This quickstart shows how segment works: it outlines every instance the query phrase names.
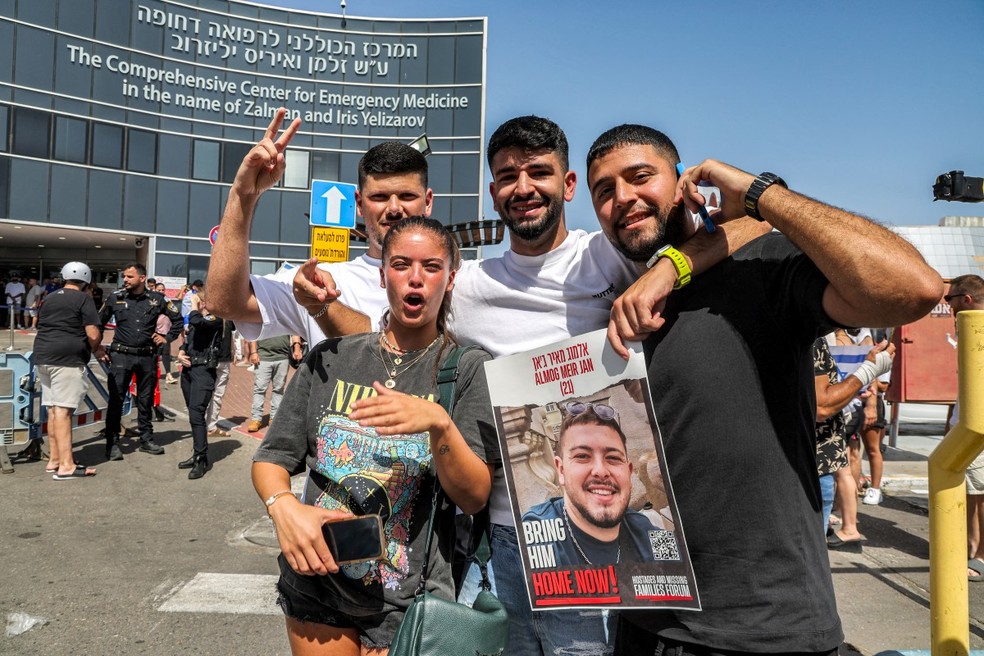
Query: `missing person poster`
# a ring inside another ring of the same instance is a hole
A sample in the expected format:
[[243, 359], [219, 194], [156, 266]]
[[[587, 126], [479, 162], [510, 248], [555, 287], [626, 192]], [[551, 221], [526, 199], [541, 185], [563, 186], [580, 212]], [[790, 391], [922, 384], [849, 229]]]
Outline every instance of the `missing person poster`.
[[565, 608], [643, 608], [666, 607], [700, 610], [700, 601], [666, 465], [662, 443], [654, 415], [642, 350], [633, 350], [628, 363], [618, 356], [607, 342], [606, 332], [601, 330], [526, 352], [485, 363], [530, 602], [534, 610]]

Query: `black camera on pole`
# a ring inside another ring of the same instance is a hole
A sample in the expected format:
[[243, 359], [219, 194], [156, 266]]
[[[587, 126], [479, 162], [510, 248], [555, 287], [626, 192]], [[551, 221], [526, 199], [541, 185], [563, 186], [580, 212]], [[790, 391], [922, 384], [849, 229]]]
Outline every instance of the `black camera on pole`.
[[933, 186], [934, 200], [958, 201], [963, 202], [984, 202], [984, 178], [965, 176], [963, 171], [955, 170], [937, 177], [936, 182]]

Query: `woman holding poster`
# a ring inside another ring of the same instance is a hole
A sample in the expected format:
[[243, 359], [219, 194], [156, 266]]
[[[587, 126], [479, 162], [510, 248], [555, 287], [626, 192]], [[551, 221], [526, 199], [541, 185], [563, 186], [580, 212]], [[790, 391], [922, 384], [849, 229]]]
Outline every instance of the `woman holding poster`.
[[[470, 515], [485, 507], [491, 490], [492, 470], [499, 457], [483, 363], [490, 357], [481, 350], [468, 350], [459, 362], [455, 408], [450, 418], [438, 402], [437, 372], [456, 343], [443, 329], [460, 256], [454, 239], [438, 221], [416, 216], [390, 227], [382, 246], [381, 285], [386, 289], [390, 307], [384, 331], [326, 340], [312, 350], [293, 378], [274, 421], [253, 459], [253, 483], [275, 524], [281, 549], [279, 592], [293, 654], [384, 655], [418, 587], [425, 555], [426, 529], [436, 481], [454, 504]], [[347, 518], [378, 515], [382, 523], [382, 542], [371, 559], [335, 558], [327, 543]], [[436, 516], [427, 589], [453, 601], [454, 588], [446, 555], [452, 553], [454, 507], [445, 503]], [[304, 471], [309, 469], [303, 504], [290, 492], [290, 476]]]

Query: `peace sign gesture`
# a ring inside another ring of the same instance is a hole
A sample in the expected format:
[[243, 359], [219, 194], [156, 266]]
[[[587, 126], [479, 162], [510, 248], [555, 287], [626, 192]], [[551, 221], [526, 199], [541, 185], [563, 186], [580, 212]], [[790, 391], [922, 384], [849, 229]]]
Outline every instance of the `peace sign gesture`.
[[278, 182], [282, 176], [286, 167], [284, 152], [290, 141], [301, 125], [301, 119], [296, 117], [278, 137], [278, 133], [286, 115], [286, 109], [281, 107], [276, 112], [262, 139], [247, 153], [238, 170], [233, 184], [232, 193], [242, 196], [250, 196], [257, 197]]

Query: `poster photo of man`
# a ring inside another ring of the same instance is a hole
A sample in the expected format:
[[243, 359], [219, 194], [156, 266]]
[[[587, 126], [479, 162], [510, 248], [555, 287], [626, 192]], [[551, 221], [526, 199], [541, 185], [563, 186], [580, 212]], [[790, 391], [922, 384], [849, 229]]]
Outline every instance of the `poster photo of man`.
[[636, 351], [626, 363], [609, 347], [603, 330], [488, 363], [486, 368], [505, 466], [532, 608], [597, 607], [669, 607], [699, 609], [700, 602], [668, 478], [662, 444], [653, 414], [642, 353]]

